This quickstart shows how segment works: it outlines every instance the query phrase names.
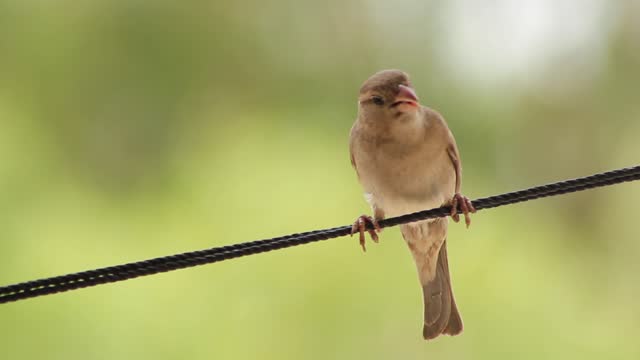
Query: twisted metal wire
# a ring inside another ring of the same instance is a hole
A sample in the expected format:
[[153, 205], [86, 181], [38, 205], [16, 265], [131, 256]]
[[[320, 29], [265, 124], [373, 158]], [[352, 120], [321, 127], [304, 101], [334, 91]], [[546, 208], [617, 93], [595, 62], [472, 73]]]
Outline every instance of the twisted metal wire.
[[[0, 304], [103, 284], [117, 282], [144, 276], [202, 265], [270, 251], [349, 235], [351, 231], [351, 224], [333, 228], [294, 234], [268, 239], [248, 242], [173, 255], [65, 275], [47, 278], [0, 287]], [[472, 200], [473, 205], [478, 211], [540, 198], [553, 196], [621, 183], [640, 179], [640, 166], [635, 166], [575, 179], [558, 182], [513, 192]], [[423, 220], [448, 216], [451, 210], [450, 205], [414, 213], [382, 220], [378, 224], [383, 228]]]

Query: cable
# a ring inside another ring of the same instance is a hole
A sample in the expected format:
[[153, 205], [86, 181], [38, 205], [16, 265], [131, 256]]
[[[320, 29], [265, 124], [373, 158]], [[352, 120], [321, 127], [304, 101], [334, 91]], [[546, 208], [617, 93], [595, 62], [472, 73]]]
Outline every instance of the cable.
[[[173, 255], [108, 267], [26, 282], [0, 287], [0, 304], [103, 284], [117, 282], [144, 276], [202, 265], [309, 243], [349, 235], [351, 230], [351, 224], [333, 228], [289, 235], [270, 239], [254, 241]], [[540, 198], [553, 196], [621, 183], [640, 179], [640, 165], [576, 179], [553, 183], [513, 192], [482, 198], [472, 201], [473, 205], [478, 211]], [[416, 221], [448, 216], [451, 209], [450, 205], [379, 221], [380, 228], [389, 227]]]

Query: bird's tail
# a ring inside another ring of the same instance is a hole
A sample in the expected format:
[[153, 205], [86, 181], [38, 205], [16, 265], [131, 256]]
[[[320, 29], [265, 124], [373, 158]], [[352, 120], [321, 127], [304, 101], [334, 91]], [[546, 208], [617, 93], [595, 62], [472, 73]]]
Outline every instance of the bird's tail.
[[456, 335], [462, 332], [463, 326], [461, 318], [457, 308], [452, 290], [447, 257], [446, 239], [440, 249], [437, 262], [435, 278], [423, 285], [424, 311], [424, 318], [423, 337], [428, 340], [435, 338], [441, 334]]

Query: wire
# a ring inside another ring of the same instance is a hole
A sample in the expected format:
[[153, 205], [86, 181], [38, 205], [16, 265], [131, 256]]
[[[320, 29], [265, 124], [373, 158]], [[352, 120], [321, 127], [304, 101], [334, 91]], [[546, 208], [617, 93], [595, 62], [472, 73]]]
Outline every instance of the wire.
[[[332, 228], [288, 235], [270, 239], [254, 241], [173, 255], [54, 277], [31, 281], [0, 287], [0, 304], [46, 295], [126, 280], [149, 275], [197, 266], [304, 244], [350, 235], [351, 225]], [[640, 179], [640, 165], [593, 175], [581, 178], [548, 184], [527, 189], [473, 200], [473, 205], [478, 211], [540, 198], [553, 196], [621, 183]], [[442, 207], [382, 220], [378, 224], [383, 228], [423, 220], [449, 216], [451, 206]]]

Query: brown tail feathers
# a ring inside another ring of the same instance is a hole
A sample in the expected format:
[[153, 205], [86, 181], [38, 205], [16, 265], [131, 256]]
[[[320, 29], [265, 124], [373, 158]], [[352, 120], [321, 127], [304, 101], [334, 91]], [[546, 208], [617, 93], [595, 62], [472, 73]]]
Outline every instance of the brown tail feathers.
[[446, 239], [443, 243], [439, 252], [435, 278], [423, 286], [424, 310], [424, 319], [423, 336], [425, 340], [433, 339], [441, 334], [456, 335], [462, 332], [463, 326], [461, 318], [457, 308], [451, 287], [451, 282], [449, 273], [446, 244]]

